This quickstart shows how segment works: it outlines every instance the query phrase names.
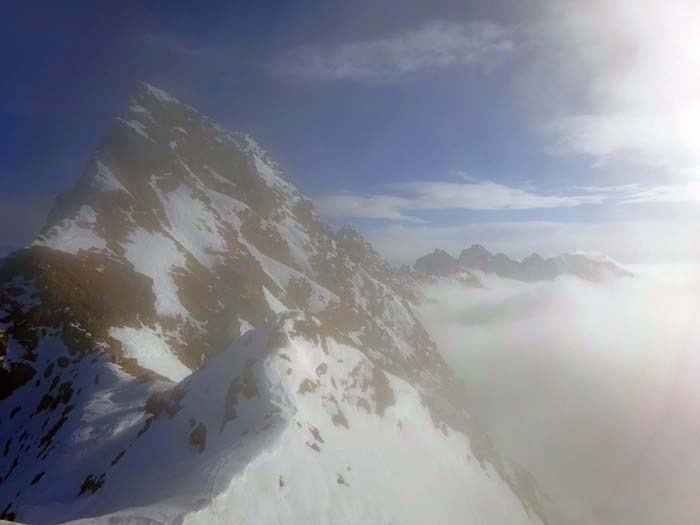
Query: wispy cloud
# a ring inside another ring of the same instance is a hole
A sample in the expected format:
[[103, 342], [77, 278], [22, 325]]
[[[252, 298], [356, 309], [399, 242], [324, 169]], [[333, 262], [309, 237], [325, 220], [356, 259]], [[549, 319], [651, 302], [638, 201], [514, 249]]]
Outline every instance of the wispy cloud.
[[416, 29], [404, 31], [387, 37], [371, 40], [350, 42], [327, 48], [308, 46], [295, 49], [276, 60], [275, 67], [276, 72], [296, 78], [318, 80], [349, 80], [372, 83], [382, 83], [396, 81], [407, 75], [421, 71], [459, 65], [493, 65], [512, 50], [513, 46], [506, 30], [500, 26], [489, 22], [472, 22], [460, 23], [444, 21], [433, 21]]
[[530, 191], [489, 181], [471, 182], [450, 182], [416, 181], [390, 185], [390, 190], [394, 193], [386, 194], [363, 195], [352, 193], [329, 194], [318, 197], [316, 202], [320, 212], [327, 216], [381, 219], [415, 222], [422, 222], [409, 214], [416, 211], [457, 209], [466, 210], [517, 210], [574, 207], [583, 204], [600, 204], [607, 198], [604, 192], [581, 191], [575, 194], [563, 195], [549, 195]]
[[411, 209], [412, 205], [411, 199], [389, 195], [369, 195], [365, 196], [351, 193], [322, 195], [315, 199], [316, 205], [321, 214], [331, 217], [347, 217], [377, 219], [385, 219], [401, 221], [422, 222], [417, 219], [409, 216], [403, 212]]
[[447, 210], [493, 211], [569, 208], [587, 204], [592, 205], [610, 204], [615, 205], [662, 203], [668, 204], [700, 202], [700, 182], [685, 182], [662, 184], [645, 184], [639, 183], [604, 186], [574, 186], [561, 194], [551, 194], [505, 185], [490, 181], [477, 181], [460, 171], [451, 171], [452, 176], [466, 182], [419, 181], [386, 185], [388, 193], [362, 194], [349, 192], [321, 195], [315, 199], [319, 212], [328, 217], [379, 219], [418, 223], [425, 222], [412, 214], [422, 211]]
[[643, 203], [672, 203], [695, 202], [700, 201], [700, 183], [684, 183], [682, 184], [673, 184], [646, 186], [641, 186], [623, 195], [622, 199], [622, 203], [628, 204]]
[[405, 191], [411, 194], [415, 209], [454, 209], [477, 210], [513, 210], [574, 207], [583, 204], [594, 204], [602, 202], [603, 197], [597, 194], [583, 193], [568, 195], [549, 195], [541, 193], [535, 193], [527, 190], [490, 181], [458, 183], [448, 182], [413, 182], [394, 185], [397, 189]]
[[639, 183], [611, 186], [578, 186], [573, 189], [597, 194], [603, 196], [606, 202], [615, 202], [620, 204], [673, 203], [685, 203], [700, 202], [700, 182], [684, 182], [661, 184], [645, 184]]

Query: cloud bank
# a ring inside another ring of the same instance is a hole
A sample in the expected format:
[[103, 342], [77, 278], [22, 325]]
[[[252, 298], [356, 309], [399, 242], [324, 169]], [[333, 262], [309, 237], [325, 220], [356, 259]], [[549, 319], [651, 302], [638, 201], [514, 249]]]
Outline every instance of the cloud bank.
[[700, 513], [700, 503], [695, 496], [700, 462], [700, 387], [697, 380], [700, 369], [700, 356], [696, 351], [700, 344], [700, 267], [659, 266], [633, 268], [639, 276], [595, 286], [575, 279], [563, 279], [550, 283], [527, 284], [486, 277], [486, 291], [446, 285], [429, 287], [419, 314], [448, 361], [468, 384], [473, 411], [489, 429], [503, 451], [532, 471], [572, 524], [604, 523], [612, 525], [683, 524], [693, 522]]
[[564, 108], [544, 126], [552, 136], [554, 148], [561, 153], [587, 155], [601, 165], [613, 164], [648, 169], [650, 175], [685, 179], [696, 177], [700, 172], [700, 70], [700, 8], [695, 0], [677, 0], [670, 2], [662, 0], [570, 1], [548, 4], [541, 16], [548, 22], [540, 24], [538, 36], [543, 36], [541, 57], [556, 74], [552, 80], [566, 95]]
[[475, 65], [490, 66], [496, 63], [511, 51], [513, 46], [505, 29], [494, 23], [473, 21], [462, 23], [437, 20], [427, 23], [415, 29], [403, 31], [387, 37], [370, 40], [349, 42], [331, 47], [309, 46], [294, 49], [277, 60], [275, 70], [287, 76], [310, 80], [347, 80], [369, 83], [383, 83], [396, 81], [416, 72], [443, 68], [459, 65]]

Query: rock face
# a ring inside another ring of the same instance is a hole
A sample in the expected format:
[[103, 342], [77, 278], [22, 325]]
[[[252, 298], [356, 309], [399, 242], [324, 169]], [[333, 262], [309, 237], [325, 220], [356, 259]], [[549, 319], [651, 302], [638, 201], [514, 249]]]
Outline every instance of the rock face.
[[590, 281], [598, 281], [618, 277], [631, 277], [632, 274], [608, 258], [592, 254], [567, 254], [545, 259], [535, 253], [520, 261], [516, 261], [501, 253], [493, 254], [479, 244], [474, 244], [470, 248], [463, 250], [456, 259], [443, 250], [437, 250], [418, 259], [414, 265], [415, 270], [427, 275], [443, 277], [454, 277], [477, 270], [487, 274], [495, 274], [501, 277], [529, 282], [552, 280], [562, 275], [571, 275]]
[[532, 486], [524, 486], [460, 406], [461, 389], [413, 312], [410, 280], [386, 263], [358, 232], [347, 226], [334, 233], [319, 218], [313, 206], [279, 170], [268, 154], [248, 135], [228, 131], [157, 88], [143, 84], [123, 116], [114, 121], [74, 189], [60, 199], [40, 236], [28, 247], [0, 260], [0, 518], [46, 524], [82, 519], [87, 523], [230, 523], [463, 522], [466, 516], [492, 523], [539, 523], [547, 521]]
[[447, 278], [454, 279], [467, 286], [474, 287], [483, 287], [481, 279], [471, 271], [465, 267], [459, 265], [453, 257], [443, 250], [436, 249], [435, 251], [420, 258], [416, 261], [413, 267], [409, 267], [405, 265], [401, 266], [400, 271], [406, 280], [411, 283], [413, 288], [418, 288], [425, 283], [429, 283], [441, 278]]

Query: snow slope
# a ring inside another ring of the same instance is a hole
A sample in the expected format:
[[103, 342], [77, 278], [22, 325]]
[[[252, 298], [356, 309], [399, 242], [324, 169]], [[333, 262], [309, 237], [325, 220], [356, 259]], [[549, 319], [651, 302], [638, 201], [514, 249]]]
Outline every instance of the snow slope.
[[467, 436], [434, 422], [422, 396], [412, 385], [375, 367], [362, 352], [327, 335], [315, 319], [299, 314], [289, 314], [245, 335], [201, 369], [177, 385], [159, 384], [137, 387], [114, 378], [90, 394], [83, 420], [68, 439], [76, 448], [55, 459], [70, 467], [47, 472], [43, 491], [34, 495], [22, 519], [30, 523], [58, 523], [82, 516], [83, 523], [176, 523], [195, 524], [238, 523], [465, 523], [532, 523], [523, 505], [489, 463], [482, 465], [472, 452]]

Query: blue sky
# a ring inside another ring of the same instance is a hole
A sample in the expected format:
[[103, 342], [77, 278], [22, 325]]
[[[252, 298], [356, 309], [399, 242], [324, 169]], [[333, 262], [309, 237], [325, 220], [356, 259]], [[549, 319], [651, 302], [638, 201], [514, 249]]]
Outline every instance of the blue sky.
[[352, 221], [391, 261], [408, 261], [436, 247], [456, 251], [476, 241], [519, 257], [537, 249], [545, 254], [576, 250], [602, 251], [628, 262], [698, 259], [700, 168], [700, 10], [690, 1], [633, 0], [564, 2], [525, 1], [435, 2], [403, 1], [341, 2], [210, 2], [195, 8], [188, 2], [162, 4], [140, 2], [102, 3], [8, 3], [0, 33], [0, 59], [5, 66], [0, 82], [0, 253], [23, 245], [35, 234], [56, 194], [67, 189], [80, 173], [109, 119], [119, 113], [138, 81], [145, 80], [177, 96], [231, 128], [249, 132], [263, 144], [333, 225]]

